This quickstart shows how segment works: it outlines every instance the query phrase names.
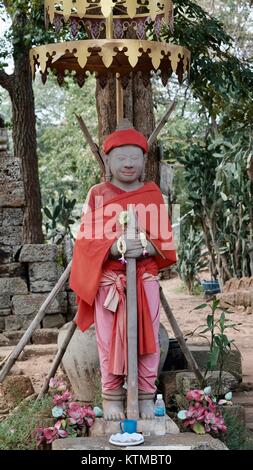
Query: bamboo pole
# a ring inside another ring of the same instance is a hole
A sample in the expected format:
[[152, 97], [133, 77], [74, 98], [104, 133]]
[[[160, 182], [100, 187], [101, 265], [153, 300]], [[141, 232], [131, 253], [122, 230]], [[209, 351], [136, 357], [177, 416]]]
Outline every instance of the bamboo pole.
[[38, 396], [36, 401], [41, 399], [46, 392], [48, 391], [50, 379], [55, 376], [55, 374], [65, 353], [67, 348], [74, 333], [77, 327], [74, 319], [72, 322], [71, 326], [62, 344], [55, 357], [48, 375], [45, 380], [42, 388]]
[[168, 319], [171, 325], [173, 331], [183, 353], [188, 363], [189, 367], [195, 375], [202, 389], [203, 385], [204, 387], [205, 380], [193, 356], [186, 343], [181, 330], [176, 320], [170, 307], [164, 294], [161, 285], [160, 288], [160, 297], [163, 308]]
[[57, 295], [61, 290], [65, 283], [68, 279], [71, 268], [72, 260], [68, 265], [64, 272], [61, 276], [57, 283], [47, 298], [40, 308], [38, 312], [30, 325], [12, 352], [6, 360], [6, 362], [3, 368], [0, 373], [0, 384], [8, 374], [14, 364], [26, 345], [27, 345], [35, 330], [39, 327], [40, 323], [44, 317], [48, 308]]

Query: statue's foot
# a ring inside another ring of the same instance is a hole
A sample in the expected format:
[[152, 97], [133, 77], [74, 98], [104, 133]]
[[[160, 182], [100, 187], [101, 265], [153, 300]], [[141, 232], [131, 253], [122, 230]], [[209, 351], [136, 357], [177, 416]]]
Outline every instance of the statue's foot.
[[141, 391], [139, 389], [139, 408], [140, 418], [143, 419], [152, 419], [155, 417], [154, 412], [154, 394], [152, 393]]
[[103, 416], [105, 420], [111, 420], [115, 421], [117, 420], [121, 420], [125, 418], [124, 408], [124, 404], [126, 395], [126, 390], [122, 388], [120, 388], [120, 389], [103, 392], [103, 401], [102, 405], [103, 409]]

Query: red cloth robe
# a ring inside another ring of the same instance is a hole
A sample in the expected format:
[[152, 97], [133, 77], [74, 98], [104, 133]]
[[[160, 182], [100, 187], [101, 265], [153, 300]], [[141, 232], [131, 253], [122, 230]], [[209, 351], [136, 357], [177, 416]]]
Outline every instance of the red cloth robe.
[[[114, 204], [118, 204], [118, 213], [126, 209], [129, 204], [143, 204], [145, 208], [151, 204], [157, 208], [158, 224], [151, 224], [151, 216], [138, 212], [138, 224], [140, 228], [145, 227], [146, 235], [158, 251], [159, 255], [145, 258], [137, 261], [138, 316], [138, 336], [139, 354], [146, 354], [155, 352], [155, 343], [149, 309], [142, 282], [142, 275], [145, 271], [155, 275], [163, 268], [170, 266], [176, 262], [176, 253], [173, 241], [172, 229], [162, 194], [158, 186], [152, 182], [146, 183], [139, 189], [127, 192], [117, 187], [111, 183], [107, 182], [94, 186], [89, 193], [87, 203], [90, 210], [82, 215], [81, 224], [74, 247], [73, 258], [70, 279], [70, 287], [76, 294], [78, 309], [76, 321], [79, 328], [84, 331], [94, 323], [94, 302], [103, 270], [110, 269], [114, 271], [124, 272], [126, 267], [117, 260], [109, 259], [110, 248], [121, 233], [120, 228], [117, 223], [112, 223], [112, 215], [103, 213], [112, 208]], [[163, 227], [167, 229], [168, 234], [165, 238], [160, 229], [161, 222]], [[95, 201], [98, 197], [102, 198], [97, 206]]]

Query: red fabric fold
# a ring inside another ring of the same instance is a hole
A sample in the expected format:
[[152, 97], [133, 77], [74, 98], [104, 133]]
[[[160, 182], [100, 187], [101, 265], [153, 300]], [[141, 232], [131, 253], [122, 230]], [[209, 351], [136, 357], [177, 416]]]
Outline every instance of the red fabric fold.
[[[104, 197], [103, 208], [114, 203], [120, 205], [121, 210], [127, 210], [128, 204], [142, 204], [146, 207], [150, 204], [155, 204], [159, 209], [159, 218], [158, 222], [162, 221], [167, 227], [170, 234], [166, 240], [160, 233], [154, 236], [154, 227], [150, 227], [149, 220], [144, 220], [145, 215], [138, 213], [138, 221], [140, 228], [145, 226], [147, 236], [157, 249], [160, 255], [137, 261], [138, 316], [138, 335], [139, 353], [144, 355], [155, 351], [155, 345], [152, 324], [148, 305], [143, 284], [142, 275], [144, 271], [154, 274], [163, 268], [171, 265], [176, 262], [176, 252], [172, 240], [172, 230], [162, 195], [156, 184], [151, 182], [134, 191], [126, 192], [108, 182], [94, 186], [90, 192], [88, 203], [91, 209], [87, 214], [83, 214], [79, 233], [75, 242], [70, 279], [70, 287], [76, 294], [78, 309], [76, 321], [79, 328], [84, 331], [94, 323], [94, 301], [98, 288], [102, 270], [110, 269], [121, 272], [126, 268], [118, 261], [108, 259], [110, 249], [119, 234], [116, 225], [112, 227], [106, 223], [112, 218], [101, 213], [101, 209], [94, 206], [95, 195]], [[97, 229], [94, 236], [90, 239], [83, 236], [84, 228], [94, 228], [96, 222]]]

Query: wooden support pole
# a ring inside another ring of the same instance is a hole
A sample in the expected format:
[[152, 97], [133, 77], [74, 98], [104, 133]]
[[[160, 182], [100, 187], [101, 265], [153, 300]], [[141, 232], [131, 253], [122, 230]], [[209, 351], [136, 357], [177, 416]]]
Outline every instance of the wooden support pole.
[[163, 308], [168, 319], [171, 325], [173, 331], [183, 353], [186, 359], [191, 370], [195, 375], [199, 383], [201, 388], [205, 385], [205, 380], [193, 356], [186, 343], [181, 330], [176, 320], [170, 307], [164, 294], [161, 285], [160, 288], [160, 297]]
[[[127, 418], [138, 420], [139, 418], [138, 389], [138, 358], [137, 341], [138, 335], [137, 312], [137, 288], [136, 265], [136, 259], [132, 258], [127, 258], [126, 273], [127, 301], [127, 335], [128, 357], [127, 393]], [[127, 225], [127, 238], [132, 239], [136, 237], [136, 220], [133, 205], [128, 206], [129, 221]]]
[[77, 327], [75, 321], [76, 320], [73, 320], [71, 325], [63, 342], [55, 357], [52, 365], [48, 375], [45, 380], [42, 388], [36, 400], [40, 400], [47, 391], [48, 391], [50, 379], [55, 376], [57, 370], [64, 355], [72, 337]]
[[176, 107], [177, 105], [177, 100], [175, 99], [172, 103], [169, 108], [164, 115], [158, 124], [149, 138], [148, 142], [149, 146], [151, 146], [164, 126], [168, 120], [170, 116]]
[[0, 384], [8, 374], [14, 364], [26, 345], [27, 345], [34, 332], [39, 326], [45, 315], [48, 308], [57, 295], [61, 290], [68, 279], [70, 273], [72, 261], [68, 265], [64, 272], [61, 276], [54, 288], [40, 308], [38, 312], [30, 325], [12, 352], [8, 357], [5, 364], [2, 369], [0, 373]]
[[78, 122], [86, 140], [89, 146], [99, 165], [103, 176], [105, 172], [105, 168], [103, 159], [100, 153], [98, 145], [94, 142], [88, 129], [84, 121], [81, 116], [79, 116], [75, 113], [76, 118]]

